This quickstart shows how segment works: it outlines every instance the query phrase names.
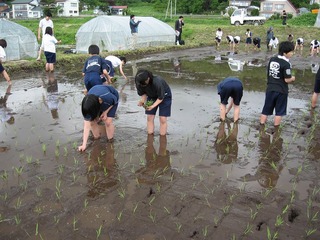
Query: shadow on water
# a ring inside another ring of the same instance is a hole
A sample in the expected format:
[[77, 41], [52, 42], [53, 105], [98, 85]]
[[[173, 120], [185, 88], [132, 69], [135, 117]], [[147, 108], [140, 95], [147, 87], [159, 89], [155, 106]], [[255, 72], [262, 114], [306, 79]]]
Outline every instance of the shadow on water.
[[[40, 236], [45, 239], [86, 239], [98, 236], [104, 239], [159, 239], [165, 236], [171, 239], [184, 239], [201, 233], [204, 226], [219, 226], [226, 231], [221, 239], [230, 239], [228, 228], [224, 228], [223, 219], [228, 215], [220, 213], [228, 199], [224, 199], [225, 194], [237, 195], [236, 190], [245, 189], [243, 194], [261, 199], [260, 192], [266, 189], [275, 189], [277, 194], [286, 194], [292, 190], [292, 181], [299, 181], [295, 188], [300, 200], [306, 200], [315, 187], [319, 185], [318, 175], [319, 165], [319, 125], [317, 108], [312, 114], [308, 111], [310, 94], [315, 76], [313, 66], [303, 69], [297, 69], [297, 84], [290, 86], [288, 106], [288, 116], [284, 117], [284, 126], [279, 133], [270, 133], [272, 118], [268, 122], [266, 132], [262, 133], [257, 125], [264, 98], [266, 83], [265, 68], [266, 58], [255, 58], [244, 60], [232, 55], [232, 59], [222, 56], [195, 52], [174, 55], [167, 53], [147, 56], [143, 59], [130, 60], [125, 67], [126, 75], [131, 76], [128, 82], [120, 77], [115, 85], [121, 95], [116, 121], [115, 143], [107, 144], [104, 138], [96, 141], [90, 140], [88, 150], [82, 154], [76, 150], [81, 141], [83, 122], [80, 108], [83, 86], [80, 76], [81, 68], [65, 71], [60, 70], [52, 74], [38, 73], [22, 79], [13, 75], [13, 86], [8, 88], [5, 82], [0, 82], [1, 105], [0, 146], [1, 181], [0, 200], [0, 232], [5, 239], [19, 239], [23, 236]], [[145, 111], [137, 106], [138, 99], [133, 78], [138, 68], [147, 68], [167, 80], [173, 92], [172, 114], [168, 122], [168, 135], [163, 137], [158, 134], [159, 124], [156, 120], [156, 135], [147, 136]], [[228, 76], [237, 76], [244, 82], [244, 94], [241, 104], [240, 123], [234, 124], [229, 121], [219, 123], [219, 99], [216, 88], [217, 82]], [[205, 215], [214, 209], [216, 217]], [[191, 232], [179, 228], [179, 221]], [[233, 229], [239, 237], [242, 233], [242, 229]], [[197, 219], [190, 227], [187, 219]], [[212, 228], [207, 234], [214, 237]], [[249, 206], [242, 212], [248, 212]]]

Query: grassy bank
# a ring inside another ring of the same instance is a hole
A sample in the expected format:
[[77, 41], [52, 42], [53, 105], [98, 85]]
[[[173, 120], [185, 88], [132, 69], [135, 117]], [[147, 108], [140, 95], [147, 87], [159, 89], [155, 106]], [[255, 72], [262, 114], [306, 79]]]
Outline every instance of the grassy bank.
[[[178, 48], [190, 48], [213, 45], [216, 29], [221, 26], [225, 36], [227, 35], [240, 36], [244, 41], [246, 29], [249, 28], [253, 32], [253, 36], [259, 36], [262, 40], [262, 45], [265, 40], [267, 30], [270, 26], [274, 26], [274, 32], [280, 41], [286, 40], [289, 34], [293, 34], [294, 38], [303, 37], [307, 47], [312, 39], [317, 39], [318, 32], [318, 28], [313, 27], [317, 15], [308, 14], [298, 18], [288, 20], [288, 25], [284, 26], [281, 23], [281, 19], [275, 20], [268, 20], [264, 25], [260, 26], [245, 25], [236, 27], [231, 25], [229, 19], [221, 16], [214, 15], [202, 16], [184, 15], [185, 24], [182, 36], [186, 43], [186, 46], [178, 46], [149, 48], [133, 51], [102, 52], [101, 55], [104, 56], [109, 54], [124, 55], [131, 57], [140, 56], [148, 52], [172, 51]], [[53, 18], [55, 29], [55, 35], [57, 39], [61, 39], [63, 45], [71, 46], [75, 46], [76, 42], [75, 35], [80, 26], [96, 16], [85, 15], [75, 18]], [[82, 64], [87, 55], [85, 54], [64, 54], [62, 48], [58, 46], [57, 61], [57, 67], [68, 65]], [[39, 70], [43, 68], [44, 62], [38, 62], [34, 59], [28, 59], [28, 61], [15, 61], [4, 63], [9, 72], [14, 72], [18, 70], [31, 69]], [[28, 28], [36, 34], [37, 34], [39, 19], [31, 20], [16, 20], [16, 23], [20, 24]], [[177, 17], [169, 18], [165, 18], [165, 13], [159, 13], [155, 12], [151, 15], [158, 18], [173, 27]], [[130, 12], [138, 16], [148, 16], [151, 10], [142, 8], [130, 8]], [[227, 42], [222, 43], [226, 45]], [[144, 9], [143, 13], [141, 9]]]

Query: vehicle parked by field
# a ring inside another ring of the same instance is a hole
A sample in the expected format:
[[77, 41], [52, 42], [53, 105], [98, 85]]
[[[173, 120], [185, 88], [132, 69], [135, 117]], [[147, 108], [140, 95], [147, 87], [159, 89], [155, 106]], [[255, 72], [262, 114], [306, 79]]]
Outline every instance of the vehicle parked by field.
[[246, 9], [236, 9], [232, 14], [230, 18], [231, 24], [237, 26], [245, 24], [250, 24], [255, 25], [255, 26], [264, 24], [266, 20], [266, 18], [261, 16], [249, 16]]

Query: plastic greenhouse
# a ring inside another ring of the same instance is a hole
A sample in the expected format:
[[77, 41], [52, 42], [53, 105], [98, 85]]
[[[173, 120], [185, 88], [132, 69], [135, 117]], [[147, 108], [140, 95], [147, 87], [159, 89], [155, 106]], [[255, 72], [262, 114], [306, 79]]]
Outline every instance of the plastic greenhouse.
[[[87, 53], [88, 47], [92, 44], [99, 45], [100, 51], [105, 50], [110, 51], [130, 49], [132, 38], [130, 27], [129, 25], [130, 17], [126, 16], [99, 16], [84, 24], [79, 28], [76, 34], [76, 51], [79, 53]], [[142, 48], [152, 46], [174, 45], [175, 41], [175, 32], [173, 28], [167, 24], [159, 20], [152, 17], [136, 17], [135, 21], [141, 20], [138, 29], [138, 35], [135, 47], [138, 48]]]
[[25, 27], [18, 24], [5, 19], [0, 19], [0, 39], [5, 39], [7, 43], [7, 47], [5, 48], [6, 56], [6, 61], [14, 60], [18, 60], [28, 58], [37, 58], [38, 44], [37, 39], [35, 35], [32, 31]]

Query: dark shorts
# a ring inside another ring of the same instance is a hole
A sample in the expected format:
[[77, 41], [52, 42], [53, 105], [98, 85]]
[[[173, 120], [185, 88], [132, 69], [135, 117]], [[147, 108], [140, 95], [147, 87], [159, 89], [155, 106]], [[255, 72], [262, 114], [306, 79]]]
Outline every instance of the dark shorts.
[[235, 39], [234, 42], [236, 44], [240, 43], [239, 42], [239, 41]]
[[221, 39], [217, 37], [215, 39], [219, 44], [221, 41]]
[[44, 53], [46, 58], [47, 63], [56, 63], [56, 53], [48, 52], [45, 51]]
[[246, 44], [252, 44], [252, 38], [246, 38]]
[[314, 92], [316, 93], [320, 93], [320, 79], [317, 79], [316, 77], [314, 87]]
[[115, 117], [118, 105], [118, 103], [114, 105], [113, 106], [109, 111], [107, 114], [107, 117], [114, 118]]
[[263, 115], [273, 115], [274, 108], [275, 110], [275, 115], [278, 116], [282, 116], [286, 115], [287, 109], [287, 105], [288, 95], [286, 94], [281, 93], [272, 91], [268, 91], [270, 92], [266, 92], [265, 103], [262, 112]]
[[[159, 116], [170, 117], [171, 115], [171, 110], [172, 98], [171, 96], [169, 97], [165, 97], [161, 103], [156, 107], [150, 111], [145, 110], [147, 111], [144, 112], [148, 115], [156, 115], [156, 113], [159, 106]], [[150, 100], [156, 100], [148, 98], [147, 100], [149, 101]]]
[[1, 73], [5, 70], [2, 64], [0, 62], [0, 73]]
[[238, 106], [239, 105], [243, 95], [243, 87], [241, 82], [237, 81], [233, 81], [226, 83], [221, 90], [220, 95], [221, 103], [227, 106], [229, 97], [232, 97], [234, 104]]
[[85, 75], [84, 82], [87, 90], [89, 91], [93, 86], [98, 85], [102, 85], [106, 80], [105, 78], [101, 78], [100, 73], [96, 72], [88, 72], [90, 73], [85, 73]]
[[110, 77], [114, 77], [114, 69], [111, 62], [112, 61], [106, 60], [105, 59], [107, 67], [107, 71]]

